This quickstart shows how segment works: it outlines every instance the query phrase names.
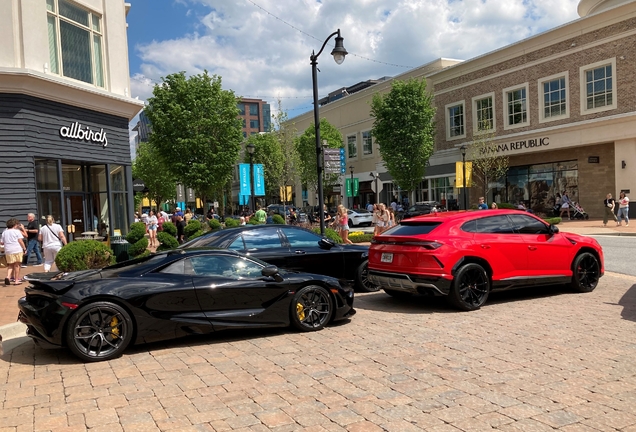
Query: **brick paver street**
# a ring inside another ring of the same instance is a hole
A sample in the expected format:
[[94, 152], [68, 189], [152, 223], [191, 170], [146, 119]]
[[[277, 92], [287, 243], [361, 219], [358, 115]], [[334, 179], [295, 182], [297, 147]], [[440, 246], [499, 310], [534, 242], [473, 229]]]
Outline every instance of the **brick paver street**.
[[189, 430], [246, 431], [479, 431], [495, 429], [505, 431], [636, 431], [636, 278], [611, 274], [603, 278], [598, 288], [590, 294], [575, 294], [553, 288], [520, 291], [495, 295], [479, 312], [457, 312], [440, 299], [395, 300], [382, 292], [357, 295], [357, 314], [352, 320], [314, 333], [298, 333], [291, 330], [239, 331], [130, 348], [121, 359], [95, 364], [81, 364], [69, 352], [38, 349], [29, 341], [0, 358], [0, 430], [104, 431]]

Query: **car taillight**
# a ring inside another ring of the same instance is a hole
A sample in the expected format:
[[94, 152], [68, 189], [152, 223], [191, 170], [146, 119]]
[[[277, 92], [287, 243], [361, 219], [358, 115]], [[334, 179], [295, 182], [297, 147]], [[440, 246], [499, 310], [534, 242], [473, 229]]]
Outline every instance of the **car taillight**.
[[400, 243], [402, 244], [412, 246], [419, 246], [429, 250], [434, 250], [439, 248], [444, 245], [443, 244], [438, 242], [432, 241], [411, 241], [407, 242]]

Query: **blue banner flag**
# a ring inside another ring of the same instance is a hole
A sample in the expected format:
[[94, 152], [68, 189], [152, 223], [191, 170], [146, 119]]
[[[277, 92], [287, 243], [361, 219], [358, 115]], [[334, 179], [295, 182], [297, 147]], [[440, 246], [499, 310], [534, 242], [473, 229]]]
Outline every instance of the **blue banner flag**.
[[244, 195], [248, 196], [251, 195], [250, 169], [250, 164], [239, 164], [239, 174], [240, 190], [239, 195]]
[[263, 164], [254, 164], [254, 196], [265, 196], [264, 170]]

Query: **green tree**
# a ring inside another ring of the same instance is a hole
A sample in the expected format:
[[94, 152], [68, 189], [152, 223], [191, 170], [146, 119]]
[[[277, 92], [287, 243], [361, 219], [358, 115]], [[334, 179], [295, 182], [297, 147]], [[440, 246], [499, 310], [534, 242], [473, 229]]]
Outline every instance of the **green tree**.
[[[155, 86], [152, 96], [148, 101], [146, 113], [152, 125], [151, 143], [169, 167], [177, 181], [202, 193], [221, 188], [232, 178], [234, 167], [238, 161], [242, 139], [242, 123], [238, 116], [237, 99], [233, 92], [222, 89], [220, 76], [211, 75], [206, 72], [186, 78], [184, 71], [163, 77], [163, 83]], [[206, 197], [202, 196], [204, 203]]]
[[132, 169], [134, 178], [143, 180], [148, 190], [148, 197], [156, 202], [158, 208], [164, 200], [174, 198], [176, 191], [176, 182], [173, 174], [169, 166], [150, 142], [143, 142], [139, 146], [135, 160], [133, 162]]
[[[298, 171], [301, 182], [309, 188], [313, 188], [313, 190], [317, 190], [318, 179], [316, 166], [316, 152], [315, 129], [313, 122], [296, 141], [296, 146], [299, 157]], [[339, 148], [343, 146], [343, 141], [341, 133], [324, 118], [320, 120], [320, 135], [322, 143], [327, 142], [326, 148]], [[332, 185], [338, 182], [339, 174], [327, 174], [324, 177], [324, 185]]]
[[295, 141], [296, 141], [297, 129], [293, 122], [288, 122], [288, 116], [286, 112], [283, 108], [280, 98], [277, 102], [278, 106], [277, 113], [272, 116], [274, 131], [276, 137], [281, 151], [283, 155], [282, 162], [283, 162], [282, 169], [277, 179], [277, 192], [282, 187], [293, 186], [295, 183], [300, 160]]
[[498, 152], [498, 145], [494, 142], [495, 132], [490, 127], [490, 123], [482, 122], [480, 128], [480, 132], [474, 136], [473, 142], [469, 145], [466, 154], [466, 160], [472, 162], [472, 174], [473, 182], [482, 185], [483, 189], [483, 195], [486, 199], [493, 183], [506, 175], [509, 167], [509, 159], [507, 155]]
[[395, 80], [389, 93], [383, 95], [379, 94], [374, 95], [371, 105], [371, 115], [375, 118], [372, 130], [372, 134], [379, 146], [381, 156], [388, 170], [398, 187], [409, 192], [414, 191], [423, 178], [428, 161], [434, 150], [434, 121], [435, 109], [433, 105], [432, 97], [426, 90], [426, 80], [411, 79], [407, 81]]
[[[270, 196], [278, 194], [278, 187], [280, 180], [280, 176], [283, 170], [283, 153], [275, 134], [273, 133], [264, 133], [250, 136], [247, 141], [247, 145], [251, 144], [254, 145], [253, 162], [256, 164], [263, 164], [265, 183], [265, 188], [266, 194]], [[249, 155], [246, 151], [244, 162], [249, 163]]]

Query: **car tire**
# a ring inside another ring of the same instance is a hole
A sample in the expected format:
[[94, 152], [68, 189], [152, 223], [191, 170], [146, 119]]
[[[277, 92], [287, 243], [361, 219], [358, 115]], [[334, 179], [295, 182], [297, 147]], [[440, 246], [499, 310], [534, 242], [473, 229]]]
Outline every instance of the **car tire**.
[[584, 252], [577, 255], [574, 260], [572, 266], [572, 270], [573, 272], [571, 286], [574, 291], [583, 293], [593, 291], [596, 287], [600, 278], [600, 264], [597, 258], [592, 253]]
[[128, 312], [122, 307], [114, 303], [105, 301], [100, 301], [87, 304], [79, 308], [70, 318], [66, 331], [66, 342], [69, 348], [77, 357], [86, 362], [92, 362], [109, 360], [120, 356], [131, 342], [134, 331], [134, 324]]
[[353, 228], [354, 225], [351, 219], [348, 219], [348, 226], [351, 228]]
[[404, 299], [412, 297], [413, 294], [408, 292], [396, 290], [388, 289], [384, 288], [385, 293], [391, 296], [392, 297], [399, 299]]
[[361, 292], [376, 292], [380, 290], [380, 286], [371, 283], [368, 278], [368, 261], [365, 261], [358, 267], [356, 275], [356, 288]]
[[460, 267], [457, 271], [453, 280], [449, 296], [449, 301], [458, 308], [465, 311], [470, 311], [479, 309], [487, 300], [490, 290], [490, 280], [486, 271], [481, 265], [474, 263], [468, 263]]
[[333, 303], [329, 293], [325, 288], [315, 285], [312, 285], [304, 287], [297, 291], [292, 300], [290, 308], [291, 322], [296, 329], [307, 332], [321, 330], [331, 320], [333, 313]]

